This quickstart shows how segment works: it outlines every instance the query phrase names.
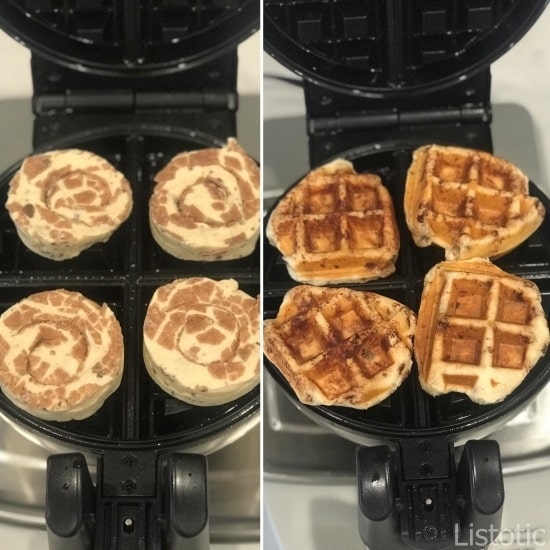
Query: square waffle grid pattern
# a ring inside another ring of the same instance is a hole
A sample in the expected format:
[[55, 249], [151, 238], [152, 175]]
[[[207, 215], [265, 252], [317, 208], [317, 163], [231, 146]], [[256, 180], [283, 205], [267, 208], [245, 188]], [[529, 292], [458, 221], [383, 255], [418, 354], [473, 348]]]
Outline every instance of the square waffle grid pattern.
[[[226, 405], [205, 408], [188, 405], [170, 396], [157, 387], [146, 372], [142, 357], [142, 326], [148, 304], [156, 288], [177, 278], [203, 276], [215, 279], [235, 278], [244, 292], [256, 297], [259, 292], [259, 245], [251, 257], [222, 263], [185, 262], [167, 255], [154, 241], [150, 233], [148, 219], [148, 200], [154, 184], [153, 177], [177, 152], [213, 145], [198, 143], [182, 136], [143, 135], [143, 128], [133, 133], [129, 132], [87, 140], [80, 143], [71, 142], [70, 146], [88, 149], [104, 157], [126, 176], [132, 187], [134, 204], [131, 216], [106, 243], [98, 243], [74, 259], [58, 262], [42, 258], [29, 250], [21, 243], [5, 208], [0, 214], [0, 306], [3, 311], [27, 295], [44, 290], [63, 288], [80, 292], [94, 301], [109, 304], [122, 328], [125, 347], [125, 365], [121, 386], [92, 417], [80, 421], [42, 424], [50, 428], [55, 437], [65, 440], [78, 437], [92, 448], [120, 444], [140, 446], [164, 444], [169, 447], [186, 437], [192, 443], [210, 426], [215, 432], [243, 407], [259, 407], [259, 389], [255, 390], [243, 397]], [[16, 168], [5, 174], [0, 182], [1, 204], [5, 203], [8, 183]], [[4, 396], [0, 394], [3, 407], [22, 415]]]
[[[367, 430], [385, 436], [388, 430], [412, 434], [417, 430], [456, 428], [462, 422], [470, 422], [482, 417], [497, 405], [478, 405], [462, 394], [454, 392], [434, 398], [425, 393], [420, 386], [415, 363], [413, 370], [397, 391], [381, 403], [365, 411], [336, 407], [319, 407], [314, 409], [326, 417], [333, 418], [332, 411], [338, 420], [358, 431]], [[401, 239], [401, 245], [395, 273], [384, 279], [358, 284], [345, 284], [350, 288], [376, 292], [399, 301], [414, 311], [418, 313], [425, 274], [437, 263], [444, 260], [444, 252], [438, 247], [417, 248], [414, 244], [404, 221], [403, 203], [406, 174], [411, 161], [411, 152], [417, 145], [372, 153], [362, 154], [361, 150], [354, 150], [348, 158], [358, 172], [370, 172], [378, 174], [392, 195]], [[544, 311], [548, 315], [550, 311], [550, 217], [547, 215], [542, 225], [531, 237], [515, 250], [495, 262], [499, 267], [511, 273], [533, 280], [539, 287], [542, 297]], [[280, 253], [266, 241], [264, 245], [264, 267], [263, 280], [264, 318], [275, 318], [284, 294], [297, 283], [290, 279]], [[292, 391], [276, 368], [266, 363], [271, 374], [293, 396]], [[536, 188], [531, 188], [530, 193], [542, 200], [549, 212], [549, 200]], [[527, 377], [535, 377], [540, 369], [546, 368], [542, 359]], [[503, 322], [502, 327], [511, 326]]]
[[460, 234], [460, 240], [478, 239], [506, 226], [508, 221], [521, 214], [525, 209], [523, 205], [524, 181], [516, 174], [501, 174], [496, 162], [492, 159], [457, 151], [453, 153], [453, 163], [449, 162], [447, 156], [436, 150], [430, 150], [427, 155], [425, 166], [427, 182], [423, 189], [420, 201], [435, 218], [434, 223], [438, 223], [439, 218], [446, 219], [444, 225], [449, 224], [451, 235]]
[[446, 299], [441, 300], [438, 313], [433, 321], [433, 327], [441, 325], [441, 332], [433, 346], [442, 351], [441, 355], [434, 357], [428, 366], [427, 378], [433, 376], [442, 378], [445, 384], [467, 388], [473, 388], [478, 384], [489, 388], [494, 383], [498, 383], [499, 369], [523, 369], [528, 339], [521, 327], [528, 322], [530, 305], [527, 300], [519, 301], [514, 297], [518, 290], [513, 288], [513, 281], [505, 278], [499, 278], [495, 281], [488, 277], [480, 275], [463, 279], [459, 273], [451, 272], [442, 275], [445, 279], [441, 293]]
[[385, 226], [383, 222], [386, 217], [391, 214], [387, 200], [382, 196], [377, 176], [360, 180], [352, 175], [346, 175], [337, 182], [323, 181], [312, 182], [289, 208], [288, 212], [283, 212], [277, 233], [280, 229], [282, 240], [294, 249], [291, 255], [298, 255], [305, 268], [322, 269], [323, 264], [332, 265], [344, 261], [350, 269], [363, 267], [365, 260], [385, 265], [392, 260], [397, 245], [394, 233], [389, 226]]
[[281, 326], [279, 335], [290, 353], [289, 362], [293, 363], [293, 370], [304, 375], [314, 383], [324, 388], [323, 392], [328, 399], [338, 398], [342, 393], [350, 389], [349, 374], [348, 369], [362, 377], [371, 378], [381, 371], [389, 367], [394, 361], [382, 339], [377, 342], [369, 340], [373, 347], [368, 349], [358, 347], [348, 362], [344, 371], [330, 350], [335, 350], [338, 358], [351, 335], [369, 328], [378, 321], [374, 315], [365, 316], [358, 302], [341, 298], [337, 298], [321, 303], [312, 297], [308, 312], [297, 315]]
[[[131, 2], [120, 0], [109, 2], [101, 0], [8, 0], [14, 4], [19, 6], [43, 24], [45, 28], [103, 47], [115, 48], [124, 47], [134, 52], [137, 48], [167, 44], [179, 41], [183, 36], [187, 37], [200, 32], [229, 14], [240, 5], [238, 0], [230, 0], [226, 2], [218, 2], [211, 0], [197, 3], [186, 0], [158, 0], [150, 2]], [[144, 32], [141, 38], [136, 35], [133, 28], [126, 28], [126, 11], [135, 15], [139, 14]], [[134, 43], [138, 40], [143, 40], [140, 44]]]
[[[320, 66], [336, 64], [351, 68], [369, 71], [373, 81], [396, 81], [405, 73], [410, 80], [421, 65], [453, 58], [457, 51], [461, 51], [474, 41], [479, 34], [490, 29], [497, 18], [510, 9], [518, 0], [479, 0], [468, 2], [453, 1], [444, 3], [431, 0], [416, 0], [412, 2], [399, 2], [399, 8], [391, 7], [397, 3], [378, 0], [359, 2], [352, 0], [287, 0], [283, 2], [264, 0], [264, 15], [273, 20], [280, 28], [287, 29], [291, 39], [318, 57]], [[396, 37], [389, 23], [397, 18], [408, 23], [401, 25], [405, 33]], [[391, 48], [386, 44], [391, 39]]]

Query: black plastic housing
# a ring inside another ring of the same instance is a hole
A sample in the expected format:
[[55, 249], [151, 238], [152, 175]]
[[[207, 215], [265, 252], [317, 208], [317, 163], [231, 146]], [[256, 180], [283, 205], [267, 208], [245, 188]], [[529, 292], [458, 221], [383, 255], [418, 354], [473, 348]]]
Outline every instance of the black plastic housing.
[[467, 442], [457, 467], [453, 445], [444, 438], [438, 439], [403, 440], [396, 452], [385, 446], [359, 448], [357, 452], [358, 497], [359, 507], [358, 519], [360, 536], [370, 550], [408, 547], [441, 550], [460, 548], [471, 550], [483, 549], [497, 537], [500, 528], [504, 499], [504, 490], [499, 449], [497, 442], [486, 440]]
[[[308, 2], [297, 0], [264, 0], [264, 48], [280, 62], [307, 80], [340, 93], [372, 99], [392, 99], [392, 105], [397, 107], [455, 86], [484, 69], [520, 40], [546, 7], [546, 0], [456, 0], [442, 3], [435, 0], [367, 0], [361, 3], [350, 0], [315, 0]], [[443, 93], [438, 98], [439, 103], [446, 99]]]
[[207, 464], [205, 456], [181, 453], [155, 456], [147, 453], [128, 453], [123, 451], [106, 453], [97, 459], [97, 481], [94, 487], [84, 456], [78, 453], [57, 454], [49, 457], [47, 467], [46, 520], [49, 550], [79, 550], [92, 548], [99, 550], [147, 548], [153, 550], [205, 550], [209, 548], [207, 486]]
[[80, 73], [91, 73], [125, 81], [134, 77], [150, 77], [182, 71], [205, 63], [235, 47], [259, 26], [260, 5], [256, 0], [239, 0], [190, 2], [186, 0], [152, 0], [144, 2], [137, 0], [6, 0], [0, 4], [0, 26], [38, 55], [56, 64], [75, 69]]

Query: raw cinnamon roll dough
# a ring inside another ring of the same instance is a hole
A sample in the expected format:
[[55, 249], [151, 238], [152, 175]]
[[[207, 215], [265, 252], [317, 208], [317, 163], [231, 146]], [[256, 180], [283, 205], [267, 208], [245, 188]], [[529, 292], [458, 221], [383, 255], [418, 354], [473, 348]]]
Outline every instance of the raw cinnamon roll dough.
[[132, 189], [125, 177], [106, 160], [90, 152], [77, 149], [67, 149], [48, 152], [26, 158], [10, 183], [6, 205], [21, 240], [30, 250], [44, 257], [55, 260], [63, 260], [75, 257], [95, 243], [107, 241], [118, 227], [128, 218], [132, 208]]
[[253, 252], [259, 235], [260, 217], [260, 178], [258, 166], [246, 153], [234, 138], [230, 138], [225, 147], [197, 150], [178, 154], [155, 177], [156, 184], [149, 205], [150, 224], [153, 237], [162, 249], [178, 259], [201, 261], [230, 260], [245, 257]]
[[119, 323], [107, 305], [100, 306], [79, 293], [61, 289], [32, 294], [11, 307], [0, 316], [0, 387], [5, 395], [18, 407], [39, 418], [46, 420], [64, 421], [85, 418], [96, 412], [120, 384], [123, 370], [124, 354], [122, 334]]
[[217, 281], [205, 278], [196, 277], [187, 279], [180, 279], [157, 289], [149, 305], [144, 324], [144, 343], [143, 350], [145, 365], [153, 380], [166, 392], [185, 402], [203, 406], [223, 404], [238, 398], [252, 389], [259, 382], [259, 301], [238, 289], [238, 283], [232, 279]]

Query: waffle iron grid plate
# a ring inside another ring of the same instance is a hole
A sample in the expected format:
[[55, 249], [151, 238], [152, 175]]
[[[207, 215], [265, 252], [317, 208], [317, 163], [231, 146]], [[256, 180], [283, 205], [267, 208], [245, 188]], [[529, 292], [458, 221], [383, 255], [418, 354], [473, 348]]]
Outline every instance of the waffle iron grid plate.
[[[192, 131], [130, 124], [89, 131], [50, 143], [47, 150], [75, 147], [89, 150], [104, 157], [126, 175], [132, 187], [134, 204], [131, 216], [106, 243], [96, 244], [76, 258], [60, 262], [45, 259], [28, 250], [20, 241], [6, 210], [0, 213], [0, 310], [3, 311], [27, 295], [44, 290], [60, 288], [77, 291], [100, 303], [105, 302], [111, 307], [122, 327], [125, 349], [124, 373], [121, 385], [97, 413], [87, 419], [60, 423], [39, 420], [15, 406], [0, 392], [0, 409], [24, 427], [70, 446], [98, 451], [123, 448], [136, 450], [159, 449], [172, 449], [202, 450], [226, 431], [250, 420], [259, 412], [259, 386], [240, 398], [224, 405], [209, 407], [190, 406], [166, 394], [148, 376], [142, 357], [142, 326], [148, 304], [156, 288], [177, 278], [200, 276], [216, 279], [235, 278], [242, 290], [255, 297], [259, 292], [259, 243], [252, 255], [243, 259], [224, 262], [186, 262], [169, 256], [151, 238], [148, 221], [148, 200], [154, 184], [153, 177], [175, 154], [182, 151], [224, 145], [210, 136]], [[0, 203], [5, 203], [8, 184], [20, 163], [0, 175]]]
[[[350, 440], [362, 443], [414, 437], [447, 436], [450, 440], [462, 442], [467, 438], [485, 436], [507, 421], [531, 400], [544, 386], [550, 378], [550, 353], [547, 353], [530, 372], [520, 387], [501, 403], [490, 405], [478, 405], [461, 393], [452, 393], [436, 397], [430, 396], [421, 389], [415, 363], [408, 378], [397, 391], [381, 403], [367, 410], [324, 406], [312, 407], [300, 403], [289, 385], [276, 367], [264, 357], [264, 362], [268, 371], [292, 402], [312, 420], [339, 433]], [[360, 284], [344, 285], [354, 289], [373, 291], [397, 300], [418, 312], [425, 274], [433, 265], [445, 259], [443, 250], [437, 247], [419, 248], [414, 244], [404, 219], [403, 202], [405, 176], [410, 163], [412, 151], [423, 143], [389, 142], [383, 145], [359, 147], [348, 151], [342, 156], [351, 161], [358, 172], [373, 172], [378, 174], [392, 195], [401, 239], [401, 245], [395, 273], [386, 278]], [[531, 181], [530, 192], [545, 204], [547, 214], [543, 224], [526, 242], [494, 263], [506, 271], [533, 281], [539, 286], [546, 317], [550, 309], [550, 201]], [[280, 253], [265, 240], [264, 245], [264, 273], [263, 277], [264, 319], [275, 318], [285, 292], [298, 283], [289, 277]]]

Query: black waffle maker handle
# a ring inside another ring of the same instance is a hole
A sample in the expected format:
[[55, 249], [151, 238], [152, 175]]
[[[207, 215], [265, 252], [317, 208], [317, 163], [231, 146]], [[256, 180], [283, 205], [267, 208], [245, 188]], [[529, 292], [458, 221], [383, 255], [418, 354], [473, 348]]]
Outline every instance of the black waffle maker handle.
[[95, 488], [84, 456], [78, 452], [50, 456], [47, 463], [46, 524], [50, 550], [120, 550], [142, 548], [154, 550], [205, 550], [209, 548], [206, 459], [203, 455], [176, 453], [156, 458], [152, 453], [117, 452], [111, 451], [98, 457], [96, 486]]
[[456, 466], [454, 445], [444, 437], [436, 438], [402, 440], [393, 452], [388, 446], [361, 447], [357, 452], [357, 466], [359, 509], [359, 530], [361, 538], [370, 550], [392, 550], [404, 548], [435, 550], [462, 548], [469, 550], [485, 549], [497, 536], [500, 528], [504, 498], [504, 491], [501, 462], [498, 444], [491, 440], [473, 440], [466, 443], [462, 450], [462, 456]]

